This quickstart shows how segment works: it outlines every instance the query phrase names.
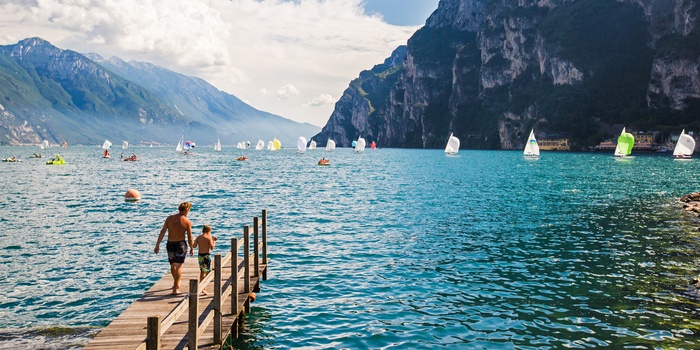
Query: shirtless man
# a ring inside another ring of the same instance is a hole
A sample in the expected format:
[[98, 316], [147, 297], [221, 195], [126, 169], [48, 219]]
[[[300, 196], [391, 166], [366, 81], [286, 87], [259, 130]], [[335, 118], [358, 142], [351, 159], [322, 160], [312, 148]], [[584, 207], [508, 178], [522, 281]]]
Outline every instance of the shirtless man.
[[193, 254], [193, 248], [192, 225], [191, 221], [186, 218], [192, 205], [188, 202], [183, 202], [178, 207], [179, 213], [171, 215], [167, 217], [157, 240], [154, 253], [158, 254], [159, 250], [159, 246], [167, 230], [168, 236], [166, 247], [168, 254], [168, 259], [171, 266], [171, 271], [174, 281], [171, 294], [177, 295], [180, 287], [180, 281], [182, 274], [181, 267], [185, 260], [188, 245], [184, 238], [186, 233], [189, 244], [189, 252], [191, 257]]

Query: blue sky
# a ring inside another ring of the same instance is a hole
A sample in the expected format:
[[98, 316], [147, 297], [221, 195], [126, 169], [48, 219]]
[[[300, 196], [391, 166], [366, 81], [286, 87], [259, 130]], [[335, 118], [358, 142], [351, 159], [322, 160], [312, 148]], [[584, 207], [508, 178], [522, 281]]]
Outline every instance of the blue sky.
[[428, 17], [438, 6], [439, 0], [366, 0], [364, 4], [365, 10], [370, 14], [378, 13], [382, 15], [385, 21], [390, 24], [405, 26], [423, 25]]
[[384, 61], [398, 45], [404, 45], [438, 6], [438, 0], [170, 0], [71, 1], [59, 0], [25, 1], [0, 1], [0, 45], [14, 44], [27, 37], [40, 37], [60, 48], [85, 53], [96, 53], [106, 58], [115, 56], [127, 61], [133, 60], [149, 62], [186, 75], [202, 78], [219, 89], [232, 94], [254, 107], [292, 120], [324, 126], [333, 111], [334, 105], [348, 85], [360, 72]]

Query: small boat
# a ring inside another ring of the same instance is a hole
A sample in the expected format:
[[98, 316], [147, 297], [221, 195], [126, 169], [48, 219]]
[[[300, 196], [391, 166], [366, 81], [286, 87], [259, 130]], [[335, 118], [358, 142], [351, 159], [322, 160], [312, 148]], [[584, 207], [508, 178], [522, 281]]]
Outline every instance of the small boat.
[[134, 153], [133, 155], [129, 157], [123, 158], [123, 161], [136, 161], [138, 160], [136, 155]]
[[297, 148], [298, 148], [297, 152], [299, 153], [303, 153], [306, 151], [306, 147], [307, 141], [305, 137], [301, 136], [297, 139]]
[[310, 142], [308, 149], [311, 150], [315, 150], [316, 148], [316, 142], [312, 139]]
[[265, 148], [265, 144], [263, 140], [259, 139], [256, 145], [255, 149], [258, 150], [263, 150]]
[[122, 149], [127, 150], [129, 145], [127, 141], [123, 141], [122, 148]]
[[176, 147], [176, 151], [179, 152], [183, 152], [184, 148], [184, 136], [182, 136], [178, 142], [178, 143]]
[[540, 152], [538, 144], [534, 134], [534, 129], [532, 129], [527, 141], [525, 147], [524, 146], [523, 156], [527, 158], [537, 158], [540, 156]]
[[105, 140], [103, 144], [102, 149], [104, 150], [103, 157], [104, 158], [110, 158], [109, 151], [107, 151], [111, 148], [112, 144], [110, 141], [106, 140]]
[[674, 159], [679, 160], [685, 160], [692, 159], [692, 155], [694, 151], [696, 143], [692, 136], [685, 133], [683, 129], [680, 135], [674, 150], [673, 155]]
[[217, 142], [214, 146], [214, 151], [221, 152], [221, 145], [220, 140], [221, 139], [217, 138]]
[[326, 151], [330, 152], [334, 150], [335, 150], [336, 146], [336, 142], [329, 138], [327, 142], [326, 149]]
[[330, 161], [328, 159], [324, 158], [323, 158], [319, 160], [318, 163], [319, 166], [326, 166], [330, 165]]
[[22, 160], [13, 156], [14, 157], [11, 157], [3, 159], [3, 162], [22, 162]]
[[267, 148], [267, 150], [274, 150], [274, 148], [273, 141], [268, 141]]
[[40, 147], [43, 151], [43, 149], [48, 149], [50, 146], [48, 140], [44, 140], [41, 145]]
[[372, 141], [370, 145], [370, 147], [373, 151], [374, 150], [376, 149], [376, 145], [375, 141]]
[[627, 133], [625, 128], [623, 128], [621, 133], [617, 141], [617, 145], [614, 154], [616, 160], [630, 159], [635, 158], [630, 156], [634, 143], [634, 137], [631, 133]]
[[359, 137], [356, 143], [355, 148], [355, 152], [360, 153], [362, 153], [365, 149], [366, 145], [366, 141], [364, 138], [360, 137]]
[[50, 160], [47, 160], [46, 163], [48, 165], [62, 165], [66, 164], [65, 160], [58, 154], [56, 154], [55, 157]]
[[236, 161], [247, 161], [250, 159], [246, 156], [241, 156], [237, 158], [236, 157]]
[[31, 155], [30, 154], [29, 158], [42, 158], [43, 156], [43, 155], [39, 153], [35, 153]]
[[459, 148], [460, 144], [460, 140], [451, 133], [450, 137], [449, 138], [445, 149], [445, 153], [448, 155], [454, 155], [458, 153]]

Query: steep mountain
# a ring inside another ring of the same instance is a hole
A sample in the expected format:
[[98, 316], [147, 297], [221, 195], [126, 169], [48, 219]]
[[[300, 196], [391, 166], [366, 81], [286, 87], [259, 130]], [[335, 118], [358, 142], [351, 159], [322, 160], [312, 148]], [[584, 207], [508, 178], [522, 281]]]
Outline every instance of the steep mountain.
[[267, 140], [277, 137], [284, 144], [293, 145], [298, 137], [303, 135], [308, 137], [318, 131], [318, 127], [305, 123], [301, 124], [276, 115], [258, 110], [249, 105], [232, 95], [219, 90], [202, 79], [182, 75], [149, 63], [135, 61], [127, 62], [115, 57], [106, 60], [97, 54], [87, 54], [86, 56], [113, 72], [147, 89], [168, 105], [200, 124], [216, 126], [217, 136], [227, 143], [235, 143], [246, 140], [253, 142], [259, 139]]
[[43, 138], [58, 144], [64, 140], [71, 144], [100, 144], [104, 139], [127, 140], [134, 144], [141, 142], [175, 143], [182, 134], [201, 143], [213, 143], [219, 136], [225, 144], [260, 138], [267, 139], [275, 136], [291, 144], [299, 135], [310, 135], [319, 129], [311, 125], [295, 123], [284, 118], [254, 109], [231, 95], [216, 89], [200, 79], [188, 77], [150, 64], [137, 62], [127, 63], [116, 58], [107, 61], [94, 54], [89, 55], [92, 59], [71, 50], [62, 50], [39, 38], [29, 38], [14, 45], [0, 46], [0, 142], [12, 144], [21, 143], [39, 143]]
[[629, 129], [677, 132], [682, 128], [696, 130], [700, 129], [700, 5], [694, 0], [579, 0], [575, 1], [553, 0], [538, 1], [506, 0], [441, 0], [437, 9], [420, 29], [408, 40], [405, 58], [376, 66], [353, 80], [336, 107], [327, 124], [315, 138], [322, 143], [330, 137], [344, 147], [360, 135], [384, 147], [442, 148], [451, 131], [462, 140], [462, 148], [517, 149], [522, 147], [531, 127], [542, 134], [565, 134], [580, 149], [596, 144], [625, 125]]

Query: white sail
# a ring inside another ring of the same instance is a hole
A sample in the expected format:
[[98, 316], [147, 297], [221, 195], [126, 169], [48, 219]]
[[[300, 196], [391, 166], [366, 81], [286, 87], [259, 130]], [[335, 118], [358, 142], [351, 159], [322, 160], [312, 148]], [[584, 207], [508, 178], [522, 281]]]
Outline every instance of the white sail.
[[125, 150], [128, 149], [128, 143], [127, 141], [123, 141], [122, 148], [123, 149]]
[[241, 142], [238, 142], [236, 148], [239, 149], [243, 149], [243, 146]]
[[217, 138], [217, 142], [214, 147], [214, 150], [218, 152], [222, 151], [221, 150], [221, 145], [220, 140], [221, 139]]
[[111, 148], [112, 144], [110, 141], [106, 140], [105, 140], [103, 144], [102, 149], [107, 150]]
[[673, 153], [673, 157], [684, 158], [690, 158], [692, 155], [695, 148], [695, 141], [692, 136], [686, 134], [683, 129], [680, 135]]
[[[614, 156], [617, 157], [623, 157], [625, 156], [621, 151], [619, 147], [619, 143], [618, 143], [614, 152]], [[626, 128], [624, 126], [621, 132], [621, 135], [625, 133], [626, 132]]]
[[50, 146], [48, 141], [46, 140], [44, 140], [41, 145], [41, 149], [48, 149]]
[[326, 147], [326, 151], [331, 151], [335, 150], [336, 146], [336, 144], [333, 140], [329, 139], [328, 139]]
[[359, 137], [357, 141], [357, 143], [355, 147], [355, 151], [358, 153], [360, 153], [364, 151], [366, 144], [365, 138]]
[[256, 150], [263, 150], [265, 146], [265, 145], [264, 141], [259, 139], [256, 145]]
[[268, 141], [267, 148], [267, 150], [272, 150], [274, 149], [273, 145], [273, 141]]
[[523, 152], [524, 156], [533, 157], [538, 157], [540, 154], [540, 152], [538, 144], [534, 134], [534, 129], [532, 129], [527, 141]]
[[305, 137], [301, 136], [297, 139], [297, 144], [298, 152], [303, 153], [306, 151], [306, 145], [307, 141]]
[[460, 140], [451, 133], [450, 138], [449, 136], [448, 142], [445, 149], [445, 153], [450, 154], [454, 154], [458, 153], [459, 148], [460, 144]]
[[308, 148], [309, 150], [313, 150], [316, 149], [316, 142], [313, 140], [311, 140]]
[[176, 149], [177, 152], [181, 152], [183, 151], [184, 143], [184, 135], [178, 142]]

